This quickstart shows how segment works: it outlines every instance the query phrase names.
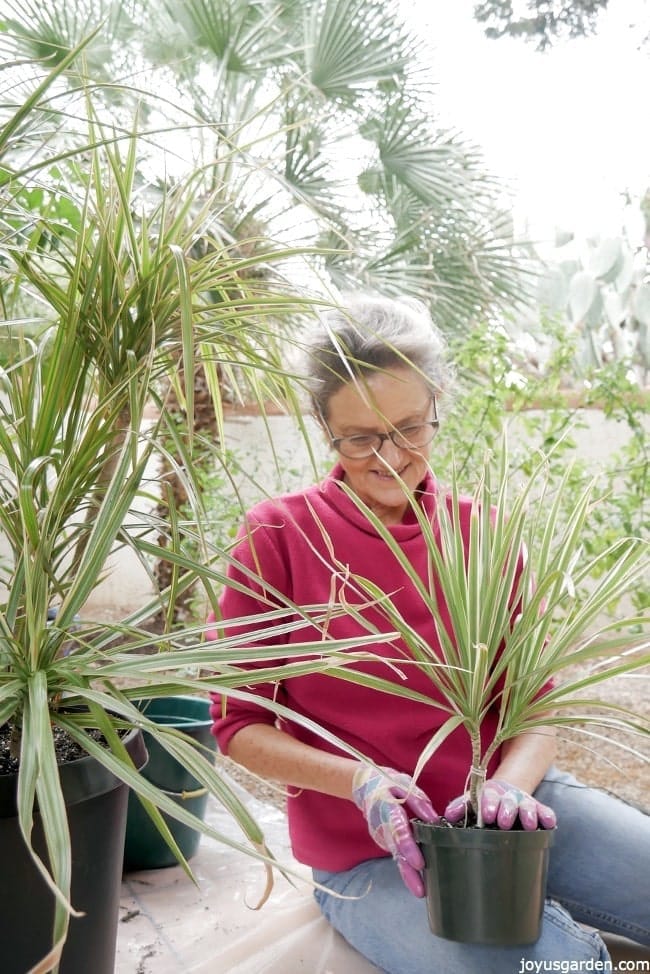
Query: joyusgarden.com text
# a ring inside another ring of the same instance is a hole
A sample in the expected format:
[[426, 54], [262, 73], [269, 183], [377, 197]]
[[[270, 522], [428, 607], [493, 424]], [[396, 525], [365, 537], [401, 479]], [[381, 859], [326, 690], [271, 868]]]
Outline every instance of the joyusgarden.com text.
[[613, 974], [623, 974], [623, 972], [650, 972], [650, 960], [620, 960], [616, 963], [609, 961], [594, 960], [576, 961], [548, 960], [550, 961], [528, 960], [521, 958], [518, 974], [544, 974], [544, 972], [561, 972], [561, 974], [569, 974], [569, 972], [613, 972]]

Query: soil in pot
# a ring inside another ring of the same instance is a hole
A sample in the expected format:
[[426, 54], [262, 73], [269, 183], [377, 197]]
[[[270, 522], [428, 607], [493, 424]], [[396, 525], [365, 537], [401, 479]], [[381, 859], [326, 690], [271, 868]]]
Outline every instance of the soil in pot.
[[445, 822], [433, 825], [415, 820], [412, 826], [425, 860], [425, 884], [429, 924], [433, 933], [449, 940], [490, 945], [522, 945], [534, 943], [539, 937], [545, 896], [549, 851], [554, 838], [553, 830], [526, 831], [522, 830], [503, 831], [497, 828], [453, 827]]

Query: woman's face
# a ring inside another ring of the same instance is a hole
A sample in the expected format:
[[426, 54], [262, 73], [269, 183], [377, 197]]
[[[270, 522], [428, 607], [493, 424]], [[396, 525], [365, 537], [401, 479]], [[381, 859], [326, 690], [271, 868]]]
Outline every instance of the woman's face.
[[[433, 406], [431, 392], [417, 372], [405, 366], [392, 368], [390, 372], [377, 372], [360, 383], [350, 382], [341, 387], [329, 400], [327, 422], [333, 438], [371, 433], [385, 433], [433, 420]], [[395, 472], [411, 491], [415, 490], [425, 476], [431, 444], [416, 448], [397, 447], [390, 439], [385, 439], [380, 449], [367, 458], [353, 459], [339, 454], [347, 483], [385, 524], [396, 524], [401, 522], [408, 506], [408, 500], [402, 488], [391, 472]]]

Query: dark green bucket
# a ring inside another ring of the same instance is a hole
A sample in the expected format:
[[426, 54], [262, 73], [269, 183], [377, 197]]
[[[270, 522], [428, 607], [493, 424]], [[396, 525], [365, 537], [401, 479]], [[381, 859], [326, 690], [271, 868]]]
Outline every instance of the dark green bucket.
[[522, 945], [534, 943], [540, 936], [548, 866], [549, 850], [554, 838], [554, 831], [506, 831], [495, 829], [461, 828], [427, 824], [416, 820], [412, 826], [425, 860], [425, 883], [429, 924], [433, 933], [449, 940], [488, 945]]
[[[133, 792], [129, 796], [123, 868], [125, 872], [137, 870], [162, 868], [176, 865], [178, 862]], [[174, 758], [146, 731], [144, 737], [150, 759], [141, 773], [148, 780], [167, 793], [175, 801], [200, 819], [204, 818], [208, 797], [206, 792], [193, 797], [184, 797], [184, 793], [202, 791], [200, 783], [183, 765]], [[209, 712], [210, 700], [187, 696], [178, 696], [162, 699], [143, 701], [138, 704], [147, 717], [156, 723], [176, 728], [202, 745], [216, 750], [216, 741], [210, 730], [212, 723]], [[187, 861], [198, 851], [201, 833], [163, 813], [163, 817]]]

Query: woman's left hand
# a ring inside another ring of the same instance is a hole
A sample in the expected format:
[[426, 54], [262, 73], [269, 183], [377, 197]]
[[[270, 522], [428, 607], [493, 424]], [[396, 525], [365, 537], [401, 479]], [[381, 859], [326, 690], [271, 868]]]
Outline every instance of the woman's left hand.
[[[557, 823], [555, 812], [549, 807], [539, 802], [532, 796], [513, 785], [501, 779], [488, 779], [484, 784], [479, 797], [482, 822], [486, 825], [496, 824], [500, 829], [507, 830], [511, 829], [518, 818], [523, 830], [532, 831], [538, 828], [549, 829], [555, 828]], [[444, 812], [444, 817], [452, 824], [459, 822], [467, 815], [469, 807], [469, 795], [465, 794], [449, 803]]]

